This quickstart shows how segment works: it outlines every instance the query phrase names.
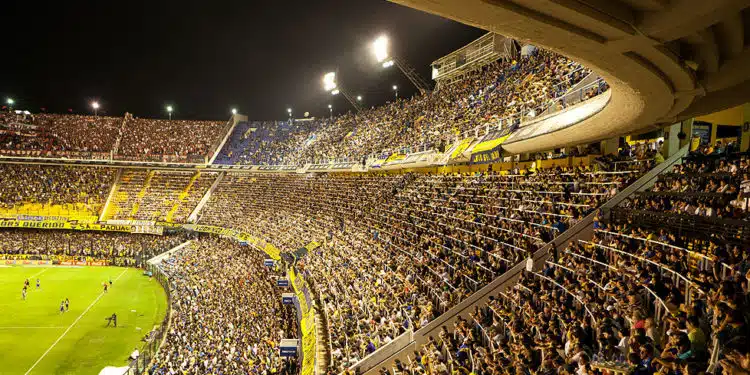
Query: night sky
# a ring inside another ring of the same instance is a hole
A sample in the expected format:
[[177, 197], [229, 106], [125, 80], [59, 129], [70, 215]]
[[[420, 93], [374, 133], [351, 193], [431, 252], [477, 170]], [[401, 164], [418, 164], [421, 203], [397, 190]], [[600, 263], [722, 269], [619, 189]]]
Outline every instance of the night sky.
[[392, 84], [399, 85], [399, 96], [411, 96], [417, 91], [395, 67], [385, 70], [376, 63], [367, 47], [381, 32], [390, 35], [393, 53], [406, 60], [429, 79], [431, 62], [483, 35], [483, 31], [382, 0], [204, 1], [47, 1], [23, 0], [3, 3], [0, 27], [4, 39], [0, 64], [0, 98], [13, 97], [18, 107], [38, 112], [42, 106], [50, 112], [87, 112], [91, 101], [97, 98], [102, 106], [100, 113], [120, 116], [126, 111], [141, 117], [163, 117], [165, 104], [173, 104], [176, 118], [201, 119], [226, 119], [232, 106], [253, 120], [285, 119], [287, 107], [292, 107], [296, 118], [308, 111], [315, 116], [328, 115], [328, 103], [333, 104], [335, 114], [351, 110], [343, 96], [331, 97], [322, 90], [321, 77], [327, 71], [338, 70], [340, 84], [353, 95], [362, 94], [367, 106], [380, 105], [393, 98]]

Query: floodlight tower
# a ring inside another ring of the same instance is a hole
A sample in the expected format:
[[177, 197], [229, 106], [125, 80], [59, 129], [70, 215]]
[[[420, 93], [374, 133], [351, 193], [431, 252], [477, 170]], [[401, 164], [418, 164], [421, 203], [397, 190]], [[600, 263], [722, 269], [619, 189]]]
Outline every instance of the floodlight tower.
[[96, 117], [97, 115], [98, 117], [98, 110], [100, 107], [99, 103], [96, 101], [95, 101], [91, 103], [91, 105], [94, 111]]
[[383, 34], [372, 43], [371, 49], [378, 63], [381, 63], [383, 68], [388, 68], [396, 65], [402, 72], [421, 93], [424, 94], [431, 91], [431, 86], [418, 72], [403, 60], [395, 56], [390, 53], [390, 45], [388, 37]]
[[172, 118], [173, 107], [170, 105], [166, 107], [166, 111], [168, 112], [169, 120], [173, 119]]
[[336, 72], [328, 72], [323, 77], [323, 82], [324, 90], [334, 95], [342, 94], [347, 100], [353, 106], [357, 112], [361, 112], [362, 108], [360, 104], [352, 98], [350, 94], [337, 84], [336, 79]]

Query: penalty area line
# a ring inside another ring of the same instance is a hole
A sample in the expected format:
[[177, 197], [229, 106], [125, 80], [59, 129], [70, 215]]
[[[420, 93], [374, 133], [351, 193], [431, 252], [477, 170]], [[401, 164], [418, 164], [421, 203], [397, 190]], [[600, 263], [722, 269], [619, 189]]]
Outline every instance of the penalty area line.
[[[46, 356], [66, 335], [89, 310], [102, 298], [105, 293], [101, 292], [97, 298], [85, 309], [57, 339], [39, 358], [26, 372], [25, 375], [28, 375]], [[116, 282], [128, 269], [124, 269], [118, 276], [115, 280]]]

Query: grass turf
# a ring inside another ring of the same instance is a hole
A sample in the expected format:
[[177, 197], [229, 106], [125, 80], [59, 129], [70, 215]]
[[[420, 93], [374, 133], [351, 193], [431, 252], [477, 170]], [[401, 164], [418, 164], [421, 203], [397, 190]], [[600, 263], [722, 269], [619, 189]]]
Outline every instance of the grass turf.
[[[142, 275], [141, 270], [115, 267], [86, 267], [76, 268], [54, 266], [50, 267], [0, 267], [0, 375], [25, 374], [96, 374], [106, 366], [127, 366], [127, 358], [135, 347], [141, 348], [143, 336], [164, 319], [167, 303], [166, 294], [158, 282]], [[114, 312], [118, 318], [118, 326], [106, 328], [106, 319]], [[59, 310], [60, 302], [66, 298], [70, 299], [70, 310], [61, 314]], [[26, 277], [31, 282], [26, 300], [22, 299], [21, 291]], [[114, 286], [103, 296], [102, 283], [111, 279]], [[41, 289], [36, 288], [37, 276], [41, 281]]]

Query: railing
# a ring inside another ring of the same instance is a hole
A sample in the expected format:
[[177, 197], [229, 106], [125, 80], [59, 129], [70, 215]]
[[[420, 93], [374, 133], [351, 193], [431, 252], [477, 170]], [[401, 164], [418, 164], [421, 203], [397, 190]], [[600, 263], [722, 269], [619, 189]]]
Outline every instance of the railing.
[[145, 374], [149, 367], [150, 363], [155, 357], [166, 338], [171, 322], [171, 315], [172, 311], [171, 302], [172, 302], [168, 276], [156, 265], [147, 263], [146, 268], [161, 285], [165, 291], [168, 299], [167, 308], [165, 318], [161, 323], [158, 329], [151, 332], [147, 340], [139, 351], [140, 355], [135, 359], [130, 362], [128, 370], [125, 374], [130, 375], [136, 375]]
[[551, 116], [571, 106], [579, 103], [596, 96], [606, 91], [609, 87], [603, 79], [600, 78], [595, 81], [585, 86], [567, 93], [561, 96], [529, 109], [525, 109], [522, 113], [507, 116], [498, 120], [496, 124], [492, 125], [481, 125], [461, 133], [460, 138], [466, 138], [471, 136], [478, 137], [482, 137], [492, 132], [514, 127], [517, 126], [521, 127]]

